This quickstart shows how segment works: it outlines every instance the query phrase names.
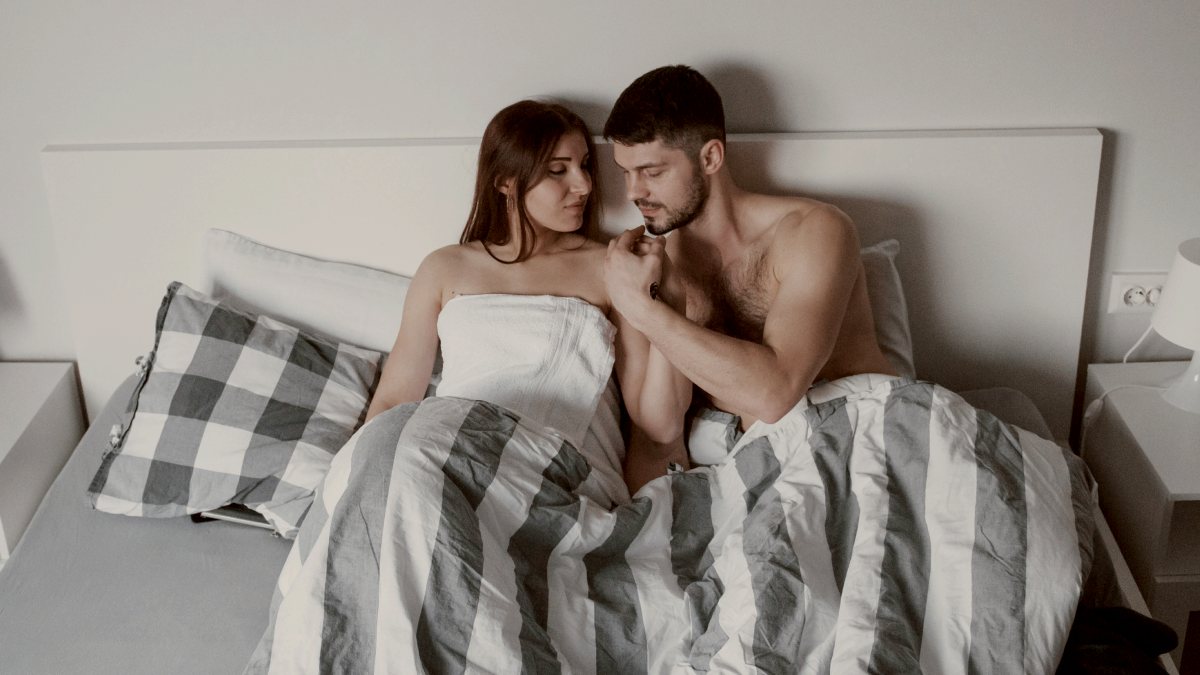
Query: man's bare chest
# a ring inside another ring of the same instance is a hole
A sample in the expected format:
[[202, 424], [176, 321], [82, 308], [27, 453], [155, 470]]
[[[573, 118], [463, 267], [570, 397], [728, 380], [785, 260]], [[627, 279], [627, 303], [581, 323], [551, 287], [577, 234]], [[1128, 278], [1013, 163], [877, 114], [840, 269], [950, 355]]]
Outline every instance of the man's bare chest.
[[779, 287], [769, 266], [767, 250], [748, 251], [740, 258], [724, 266], [717, 264], [700, 264], [686, 270], [684, 277], [687, 289], [689, 318], [713, 330], [735, 337], [761, 343], [767, 312]]

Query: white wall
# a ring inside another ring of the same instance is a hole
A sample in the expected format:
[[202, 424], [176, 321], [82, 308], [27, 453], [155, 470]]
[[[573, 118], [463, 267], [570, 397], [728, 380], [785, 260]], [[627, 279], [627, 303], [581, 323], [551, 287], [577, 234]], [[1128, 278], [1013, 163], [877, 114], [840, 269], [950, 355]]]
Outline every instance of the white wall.
[[[785, 2], [731, 3], [724, 0], [588, 3], [536, 2], [318, 3], [212, 0], [203, 2], [3, 0], [0, 4], [0, 360], [72, 358], [73, 349], [60, 288], [38, 153], [47, 144], [120, 142], [477, 136], [495, 109], [524, 96], [551, 95], [568, 98], [597, 130], [616, 95], [633, 77], [661, 64], [687, 62], [707, 74], [724, 94], [730, 131], [796, 131], [1095, 126], [1107, 132], [1085, 344], [1087, 360], [1117, 361], [1149, 322], [1145, 316], [1106, 316], [1099, 300], [1111, 271], [1166, 270], [1178, 241], [1200, 235], [1200, 3], [1190, 0], [1138, 2], [1119, 0], [1033, 1]], [[1187, 353], [1155, 338], [1135, 358], [1181, 357]], [[113, 260], [113, 274], [137, 259]]]

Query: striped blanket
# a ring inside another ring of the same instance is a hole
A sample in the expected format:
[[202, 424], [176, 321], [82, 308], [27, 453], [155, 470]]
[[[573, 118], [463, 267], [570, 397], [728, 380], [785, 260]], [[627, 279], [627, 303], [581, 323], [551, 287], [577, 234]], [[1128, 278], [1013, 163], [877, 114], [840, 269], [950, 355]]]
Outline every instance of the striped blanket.
[[671, 474], [648, 484], [629, 504], [607, 511], [577, 491], [591, 470], [578, 451], [555, 434], [490, 403], [437, 397], [389, 411], [362, 428], [337, 456], [281, 574], [269, 626], [247, 668], [248, 673], [599, 673], [1049, 673], [1061, 653], [1091, 556], [1090, 482], [1080, 461], [1059, 447], [975, 409], [947, 390], [925, 383], [890, 379], [820, 404], [802, 403], [777, 424], [751, 427], [724, 464]]

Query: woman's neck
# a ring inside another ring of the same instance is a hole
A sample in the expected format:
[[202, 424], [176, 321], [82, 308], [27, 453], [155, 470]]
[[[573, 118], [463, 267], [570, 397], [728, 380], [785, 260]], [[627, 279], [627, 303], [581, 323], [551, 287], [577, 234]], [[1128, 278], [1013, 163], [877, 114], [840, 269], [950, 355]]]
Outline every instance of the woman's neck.
[[[579, 235], [573, 232], [560, 232], [538, 228], [532, 234], [532, 241], [528, 249], [531, 257], [543, 254], [554, 253], [571, 247]], [[510, 229], [509, 243], [495, 249], [498, 252], [511, 253], [514, 257], [521, 250], [523, 242], [522, 238], [526, 233], [521, 232], [519, 226]]]

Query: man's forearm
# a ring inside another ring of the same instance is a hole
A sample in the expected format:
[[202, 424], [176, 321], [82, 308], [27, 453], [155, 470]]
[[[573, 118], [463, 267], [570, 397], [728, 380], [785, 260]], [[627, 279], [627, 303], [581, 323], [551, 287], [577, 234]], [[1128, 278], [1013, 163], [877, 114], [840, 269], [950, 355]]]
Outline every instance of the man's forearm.
[[791, 409], [811, 383], [820, 365], [780, 364], [774, 350], [766, 346], [728, 336], [698, 325], [659, 302], [642, 308], [635, 326], [683, 375], [736, 414], [755, 419], [774, 421]]

